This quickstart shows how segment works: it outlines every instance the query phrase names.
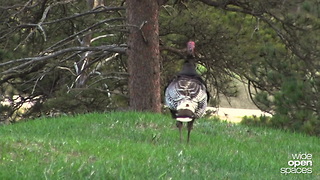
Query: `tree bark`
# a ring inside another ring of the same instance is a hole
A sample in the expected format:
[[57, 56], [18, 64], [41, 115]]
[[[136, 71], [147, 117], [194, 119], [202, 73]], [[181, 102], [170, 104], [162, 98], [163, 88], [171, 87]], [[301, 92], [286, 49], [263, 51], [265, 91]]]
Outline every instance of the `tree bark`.
[[159, 43], [159, 27], [158, 23], [159, 5], [156, 0], [129, 0], [127, 3], [127, 21], [130, 32], [128, 39], [128, 51], [127, 49], [128, 59], [129, 83], [130, 105], [132, 110], [142, 111], [161, 112], [160, 83], [160, 66]]

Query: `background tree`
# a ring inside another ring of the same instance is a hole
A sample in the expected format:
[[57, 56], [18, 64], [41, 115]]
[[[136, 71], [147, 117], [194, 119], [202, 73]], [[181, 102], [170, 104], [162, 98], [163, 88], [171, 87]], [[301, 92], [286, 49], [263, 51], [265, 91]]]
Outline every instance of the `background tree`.
[[114, 1], [105, 6], [99, 1], [49, 1], [6, 1], [2, 4], [0, 16], [2, 20], [0, 25], [1, 77], [0, 81], [1, 87], [0, 93], [2, 99], [7, 99], [11, 104], [5, 108], [1, 108], [2, 113], [1, 118], [7, 120], [17, 115], [17, 110], [24, 102], [31, 102], [35, 105], [28, 112], [24, 112], [24, 117], [45, 115], [55, 113], [76, 113], [110, 109], [119, 105], [110, 99], [120, 99], [126, 96], [122, 91], [127, 88], [122, 84], [127, 84], [126, 79], [127, 74], [122, 56], [125, 52], [125, 44], [124, 34], [126, 30], [123, 13], [124, 8], [120, 2]]
[[[238, 12], [249, 15], [257, 19], [257, 25], [251, 39], [250, 44], [251, 47], [260, 47], [250, 66], [250, 71], [244, 72], [245, 71], [233, 70], [241, 76], [246, 78], [251, 91], [251, 94], [258, 107], [274, 114], [270, 124], [279, 127], [298, 131], [302, 131], [318, 135], [320, 134], [319, 127], [320, 122], [319, 111], [319, 76], [319, 45], [318, 47], [320, 27], [319, 25], [320, 5], [317, 1], [306, 1], [302, 2], [296, 1], [256, 1], [252, 2], [242, 1], [231, 1], [223, 2], [208, 0], [200, 0], [205, 4], [229, 11]], [[262, 44], [259, 46], [252, 46], [252, 42]], [[246, 55], [245, 59], [251, 56]]]
[[158, 22], [159, 12], [159, 1], [139, 0], [131, 0], [127, 2], [127, 16], [129, 29], [128, 44], [128, 59], [129, 81], [129, 85], [130, 105], [133, 110], [138, 110], [143, 111], [147, 110], [157, 112], [161, 112], [160, 80], [160, 61], [159, 38], [159, 26]]

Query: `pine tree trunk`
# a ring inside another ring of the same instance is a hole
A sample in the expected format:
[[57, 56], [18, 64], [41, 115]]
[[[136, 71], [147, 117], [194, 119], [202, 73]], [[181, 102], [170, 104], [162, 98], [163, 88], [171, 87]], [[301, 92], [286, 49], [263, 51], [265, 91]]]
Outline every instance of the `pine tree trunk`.
[[130, 105], [131, 109], [139, 111], [144, 111], [161, 112], [160, 84], [160, 66], [159, 43], [159, 28], [158, 24], [159, 6], [157, 1], [153, 0], [129, 0], [127, 3], [127, 20], [130, 32], [128, 39], [128, 67], [130, 76], [129, 81]]

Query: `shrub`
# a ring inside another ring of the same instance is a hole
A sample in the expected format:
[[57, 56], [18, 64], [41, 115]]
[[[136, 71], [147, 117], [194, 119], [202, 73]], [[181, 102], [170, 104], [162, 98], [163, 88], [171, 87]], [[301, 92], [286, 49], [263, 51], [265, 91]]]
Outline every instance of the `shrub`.
[[257, 96], [255, 100], [266, 107], [269, 107], [269, 109], [273, 109], [274, 113], [273, 117], [267, 122], [264, 122], [258, 118], [244, 118], [243, 121], [244, 124], [255, 125], [266, 125], [270, 126], [289, 130], [297, 132], [302, 132], [311, 135], [320, 136], [320, 113], [319, 94], [316, 90], [320, 88], [319, 80], [315, 80], [311, 78], [303, 77], [295, 75], [297, 76], [290, 76], [282, 78], [282, 82], [280, 90], [276, 91], [273, 95], [266, 96], [266, 92], [262, 92]]

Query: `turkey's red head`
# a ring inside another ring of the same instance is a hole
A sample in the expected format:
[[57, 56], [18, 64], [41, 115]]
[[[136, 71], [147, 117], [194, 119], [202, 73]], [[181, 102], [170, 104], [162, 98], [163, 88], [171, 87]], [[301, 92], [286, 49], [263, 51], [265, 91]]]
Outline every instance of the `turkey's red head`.
[[194, 53], [195, 47], [195, 42], [193, 41], [189, 41], [187, 44], [187, 49], [188, 55], [194, 57], [195, 55], [195, 51]]

